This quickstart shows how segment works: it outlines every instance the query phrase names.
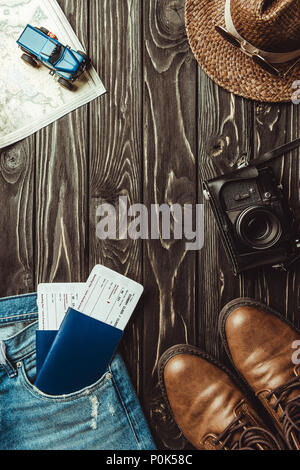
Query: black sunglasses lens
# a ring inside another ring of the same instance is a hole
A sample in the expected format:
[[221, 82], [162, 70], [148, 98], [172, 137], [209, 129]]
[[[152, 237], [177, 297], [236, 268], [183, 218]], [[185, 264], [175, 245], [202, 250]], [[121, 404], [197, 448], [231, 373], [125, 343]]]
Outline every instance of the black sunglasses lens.
[[228, 42], [235, 47], [240, 48], [240, 43], [234, 36], [229, 33], [223, 28], [217, 25], [215, 25], [215, 30]]
[[255, 55], [251, 58], [253, 58], [253, 61], [267, 72], [272, 75], [274, 76], [278, 76], [279, 75], [279, 71], [270, 64], [263, 58], [261, 56]]

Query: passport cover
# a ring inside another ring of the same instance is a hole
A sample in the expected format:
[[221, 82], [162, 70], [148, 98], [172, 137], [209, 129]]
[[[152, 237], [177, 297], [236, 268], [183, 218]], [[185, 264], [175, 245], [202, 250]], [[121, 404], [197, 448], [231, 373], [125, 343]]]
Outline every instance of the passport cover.
[[50, 350], [56, 336], [58, 332], [57, 330], [53, 331], [49, 331], [37, 330], [36, 333], [36, 365], [37, 375], [38, 375], [47, 356]]
[[[65, 318], [40, 368], [34, 385], [43, 392], [49, 395], [55, 395], [59, 396], [73, 393], [92, 385], [97, 382], [106, 371], [118, 345], [123, 335], [123, 331], [95, 319], [87, 316], [71, 308], [69, 308]], [[39, 334], [39, 350], [38, 355], [40, 364], [49, 344], [51, 335], [45, 335]], [[44, 344], [42, 339], [44, 337]]]

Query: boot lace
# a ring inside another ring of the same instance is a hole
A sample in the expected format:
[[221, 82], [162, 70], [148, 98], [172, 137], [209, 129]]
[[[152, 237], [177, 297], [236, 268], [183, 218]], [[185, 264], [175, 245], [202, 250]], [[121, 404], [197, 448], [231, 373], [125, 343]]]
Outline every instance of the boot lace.
[[[215, 439], [215, 444], [220, 444], [220, 449], [239, 450], [281, 450], [281, 446], [279, 442], [271, 432], [264, 428], [258, 426], [254, 426], [247, 420], [245, 415], [240, 415]], [[238, 438], [233, 437], [238, 433], [240, 433]]]
[[[300, 376], [297, 376], [287, 383], [272, 390], [267, 396], [268, 401], [273, 395], [277, 398], [275, 403], [273, 404], [273, 408], [276, 412], [281, 405], [283, 412], [280, 418], [282, 425], [285, 440], [290, 450], [297, 448], [300, 449]], [[287, 398], [291, 392], [298, 389], [299, 389], [299, 395], [290, 399]]]

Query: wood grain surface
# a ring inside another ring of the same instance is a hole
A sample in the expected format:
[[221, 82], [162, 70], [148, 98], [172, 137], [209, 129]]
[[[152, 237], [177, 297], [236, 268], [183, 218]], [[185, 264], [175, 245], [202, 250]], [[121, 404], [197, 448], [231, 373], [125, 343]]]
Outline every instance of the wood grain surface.
[[[39, 282], [84, 281], [95, 264], [101, 263], [142, 283], [145, 287], [145, 294], [123, 339], [121, 350], [158, 448], [163, 449], [184, 449], [190, 447], [170, 417], [158, 386], [157, 367], [160, 356], [169, 347], [183, 342], [196, 345], [228, 364], [217, 330], [217, 320], [220, 309], [229, 301], [239, 296], [249, 296], [265, 302], [283, 313], [299, 327], [300, 323], [300, 277], [299, 266], [286, 273], [267, 268], [234, 277], [226, 258], [210, 208], [205, 202], [205, 243], [202, 251], [186, 251], [185, 240], [129, 240], [101, 241], [96, 237], [97, 209], [100, 204], [111, 203], [118, 209], [120, 196], [128, 198], [129, 204], [144, 203], [150, 211], [151, 204], [203, 204], [202, 187], [203, 180], [229, 171], [240, 156], [245, 152], [252, 158], [278, 145], [300, 136], [300, 105], [256, 103], [233, 95], [215, 85], [198, 67], [189, 47], [185, 32], [184, 17], [184, 0], [59, 0], [60, 4], [89, 54], [108, 91], [106, 95], [69, 115], [31, 137], [0, 152], [0, 208], [2, 229], [0, 233], [0, 295], [5, 296], [34, 291]], [[290, 199], [292, 207], [299, 212], [299, 152], [295, 151], [274, 162], [274, 167]]]

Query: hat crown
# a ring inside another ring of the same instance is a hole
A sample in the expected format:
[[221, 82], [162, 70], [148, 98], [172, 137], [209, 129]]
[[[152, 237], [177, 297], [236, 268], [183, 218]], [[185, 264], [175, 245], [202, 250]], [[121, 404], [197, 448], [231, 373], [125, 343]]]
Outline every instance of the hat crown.
[[239, 34], [250, 43], [259, 48], [267, 51], [278, 52], [283, 52], [295, 50], [300, 48], [300, 0], [231, 0], [230, 3], [231, 14], [234, 25]]

